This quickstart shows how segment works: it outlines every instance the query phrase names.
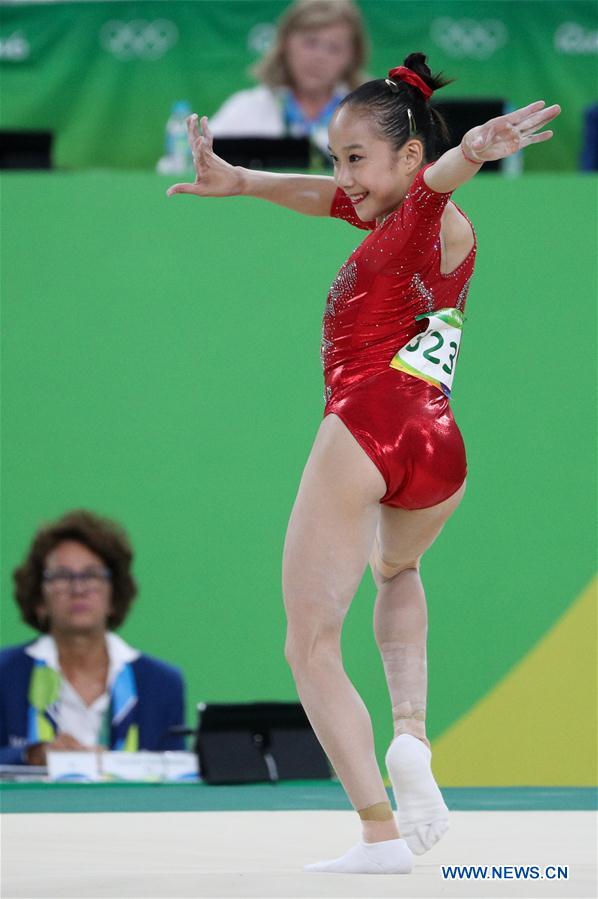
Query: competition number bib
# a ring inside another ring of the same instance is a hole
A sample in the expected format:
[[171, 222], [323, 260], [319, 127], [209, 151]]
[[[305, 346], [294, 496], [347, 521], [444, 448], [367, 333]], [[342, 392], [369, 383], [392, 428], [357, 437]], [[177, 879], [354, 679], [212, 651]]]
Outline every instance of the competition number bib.
[[450, 398], [459, 349], [464, 318], [460, 310], [453, 308], [445, 308], [429, 313], [416, 316], [416, 321], [428, 318], [429, 326], [398, 351], [391, 361], [390, 366], [413, 375], [434, 385]]

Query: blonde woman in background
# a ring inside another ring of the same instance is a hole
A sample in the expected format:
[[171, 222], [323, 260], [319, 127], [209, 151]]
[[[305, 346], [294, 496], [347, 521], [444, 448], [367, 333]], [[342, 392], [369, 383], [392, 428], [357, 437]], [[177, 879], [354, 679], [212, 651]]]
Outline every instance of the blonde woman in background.
[[257, 87], [237, 92], [228, 99], [210, 120], [212, 132], [216, 137], [264, 137], [309, 136], [316, 147], [327, 156], [328, 124], [341, 99], [365, 80], [362, 73], [367, 53], [367, 39], [360, 11], [351, 0], [299, 0], [286, 10], [279, 22], [274, 46], [253, 69], [252, 73], [261, 83]]

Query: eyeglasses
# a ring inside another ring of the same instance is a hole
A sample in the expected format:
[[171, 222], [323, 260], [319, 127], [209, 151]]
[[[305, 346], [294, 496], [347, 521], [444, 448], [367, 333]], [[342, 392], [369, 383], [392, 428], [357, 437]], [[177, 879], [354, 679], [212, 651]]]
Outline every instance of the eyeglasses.
[[94, 591], [100, 589], [101, 586], [112, 579], [112, 573], [107, 569], [97, 569], [78, 572], [68, 569], [61, 569], [49, 570], [43, 572], [42, 579], [48, 590], [55, 592], [63, 592], [72, 591], [77, 583], [86, 591]]

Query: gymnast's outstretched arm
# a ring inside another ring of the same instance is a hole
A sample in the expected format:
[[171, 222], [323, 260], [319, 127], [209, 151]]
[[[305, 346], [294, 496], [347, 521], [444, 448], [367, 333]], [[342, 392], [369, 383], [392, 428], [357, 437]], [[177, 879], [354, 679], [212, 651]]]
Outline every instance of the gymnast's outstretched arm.
[[504, 158], [515, 153], [531, 144], [550, 139], [554, 135], [551, 130], [535, 133], [561, 113], [560, 105], [546, 107], [544, 101], [537, 101], [509, 114], [492, 119], [484, 124], [471, 129], [464, 135], [460, 147], [452, 148], [442, 155], [424, 174], [424, 180], [432, 190], [442, 193], [452, 191], [475, 175], [484, 162]]
[[194, 183], [182, 183], [171, 186], [167, 192], [168, 197], [178, 193], [191, 194], [201, 197], [221, 197], [247, 195], [273, 202], [307, 215], [328, 216], [336, 188], [334, 178], [326, 176], [272, 173], [253, 170], [231, 165], [216, 155], [212, 148], [212, 135], [209, 129], [207, 117], [201, 117], [201, 133], [199, 132], [197, 115], [193, 114], [187, 118], [189, 141], [192, 149], [196, 176]]

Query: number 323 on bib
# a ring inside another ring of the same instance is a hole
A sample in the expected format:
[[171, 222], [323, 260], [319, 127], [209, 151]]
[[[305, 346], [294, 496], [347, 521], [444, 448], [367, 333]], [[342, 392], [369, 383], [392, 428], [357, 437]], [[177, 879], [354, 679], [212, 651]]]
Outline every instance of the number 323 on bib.
[[453, 308], [445, 308], [432, 312], [416, 316], [416, 321], [427, 319], [429, 323], [427, 328], [399, 350], [390, 362], [390, 366], [424, 380], [441, 389], [444, 394], [450, 398], [459, 351], [464, 317], [460, 310]]

